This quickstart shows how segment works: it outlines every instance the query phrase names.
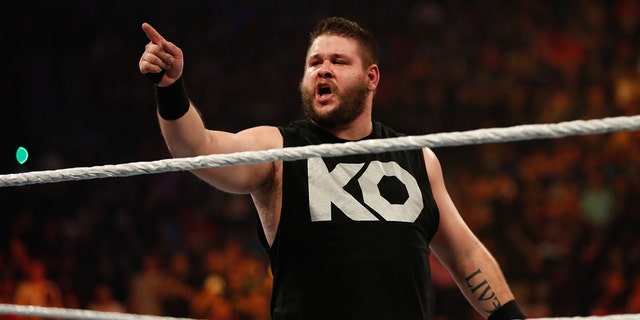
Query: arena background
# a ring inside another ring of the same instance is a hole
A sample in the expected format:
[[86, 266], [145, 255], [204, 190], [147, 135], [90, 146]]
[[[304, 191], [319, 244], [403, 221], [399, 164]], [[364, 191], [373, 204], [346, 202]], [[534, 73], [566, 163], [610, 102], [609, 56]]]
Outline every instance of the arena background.
[[[636, 0], [489, 1], [336, 1], [305, 3], [298, 1], [141, 1], [28, 1], [4, 3], [0, 21], [2, 32], [0, 174], [169, 158], [155, 118], [153, 87], [138, 71], [138, 60], [147, 40], [139, 25], [146, 20], [185, 51], [185, 81], [192, 100], [200, 107], [209, 128], [235, 131], [258, 124], [282, 125], [301, 117], [297, 87], [302, 71], [308, 31], [321, 18], [338, 14], [358, 21], [375, 33], [380, 46], [381, 84], [374, 103], [374, 117], [406, 133], [419, 134], [638, 114], [640, 110], [640, 2]], [[0, 303], [16, 303], [15, 294], [39, 261], [61, 295], [63, 307], [102, 310], [105, 305], [96, 292], [109, 293], [125, 312], [220, 319], [266, 319], [270, 286], [266, 257], [255, 238], [255, 212], [248, 197], [224, 194], [205, 185], [187, 172], [4, 188], [0, 190]], [[462, 215], [498, 259], [521, 305], [531, 317], [640, 313], [640, 132], [622, 132], [611, 134], [437, 149], [450, 191]], [[472, 319], [476, 316], [435, 260], [433, 267], [438, 319]], [[28, 148], [31, 157], [21, 166], [14, 157], [19, 145]]]

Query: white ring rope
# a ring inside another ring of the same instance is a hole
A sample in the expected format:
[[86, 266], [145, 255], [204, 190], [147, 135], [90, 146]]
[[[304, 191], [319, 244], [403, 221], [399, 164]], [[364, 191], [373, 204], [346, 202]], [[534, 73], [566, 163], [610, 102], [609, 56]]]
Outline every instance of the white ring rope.
[[109, 320], [194, 320], [189, 318], [180, 318], [159, 316], [131, 314], [123, 313], [98, 311], [75, 309], [32, 306], [4, 304], [0, 304], [0, 315], [5, 314], [27, 316], [41, 317], [61, 319], [86, 319]]
[[60, 182], [64, 181], [119, 177], [199, 169], [282, 160], [287, 161], [299, 160], [314, 157], [331, 157], [354, 154], [373, 153], [431, 147], [431, 148], [486, 143], [555, 138], [576, 135], [598, 134], [619, 131], [640, 129], [640, 115], [626, 117], [614, 117], [590, 120], [578, 120], [547, 124], [532, 124], [501, 128], [493, 128], [465, 131], [382, 139], [375, 139], [352, 142], [316, 145], [224, 154], [215, 154], [195, 157], [166, 159], [147, 162], [136, 162], [124, 164], [72, 168], [0, 175], [0, 187]]
[[[110, 165], [30, 172], [15, 174], [0, 175], [0, 187], [101, 178], [118, 177], [188, 170], [282, 160], [287, 161], [298, 160], [313, 157], [331, 157], [352, 154], [373, 153], [429, 147], [433, 148], [474, 144], [554, 138], [576, 135], [598, 134], [611, 132], [640, 129], [640, 115], [629, 117], [615, 117], [592, 120], [579, 120], [548, 124], [536, 124], [499, 128], [482, 129], [466, 131], [384, 139], [376, 139], [353, 142], [267, 150], [254, 152], [243, 152], [161, 160], [148, 162], [138, 162], [116, 165]], [[63, 319], [132, 320], [194, 320], [187, 318], [179, 318], [73, 309], [0, 304], [0, 314], [35, 316]], [[597, 319], [608, 320], [640, 320], [640, 314], [625, 314], [619, 315], [558, 318], [538, 318], [538, 320], [582, 319], [587, 320]]]
[[623, 320], [640, 320], [640, 314], [619, 314], [617, 315], [598, 316], [576, 317], [569, 317], [547, 318], [536, 318], [536, 320], [561, 320], [559, 319], [568, 320]]
[[[61, 319], [81, 319], [104, 320], [196, 320], [188, 318], [179, 318], [158, 316], [96, 311], [76, 309], [18, 305], [4, 304], [0, 304], [0, 315], [5, 314], [14, 315], [43, 317]], [[618, 315], [599, 316], [577, 317], [538, 318], [536, 320], [636, 320], [640, 319], [640, 314], [620, 314]]]

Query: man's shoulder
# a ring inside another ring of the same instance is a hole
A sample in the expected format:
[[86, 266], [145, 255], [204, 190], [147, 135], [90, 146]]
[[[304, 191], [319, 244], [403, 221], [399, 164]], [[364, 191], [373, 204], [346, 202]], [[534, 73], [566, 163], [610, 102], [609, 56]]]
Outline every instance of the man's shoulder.
[[307, 136], [312, 134], [317, 131], [317, 129], [312, 122], [306, 119], [300, 120], [295, 120], [291, 122], [285, 126], [279, 126], [278, 128], [283, 137], [300, 136]]
[[396, 137], [405, 136], [407, 135], [403, 133], [398, 131], [391, 127], [380, 122], [373, 120], [373, 132], [376, 138], [383, 138]]

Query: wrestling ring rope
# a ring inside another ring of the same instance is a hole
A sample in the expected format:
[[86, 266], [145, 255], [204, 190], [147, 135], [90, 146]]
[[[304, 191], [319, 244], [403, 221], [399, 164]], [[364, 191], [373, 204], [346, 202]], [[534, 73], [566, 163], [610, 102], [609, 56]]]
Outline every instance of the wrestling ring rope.
[[5, 314], [38, 317], [54, 318], [59, 319], [85, 319], [108, 320], [195, 320], [188, 318], [181, 318], [146, 315], [131, 314], [123, 313], [98, 311], [62, 308], [45, 307], [4, 304], [0, 304], [0, 315]]
[[[85, 310], [61, 308], [44, 307], [34, 306], [27, 306], [4, 304], [0, 304], [0, 315], [5, 314], [43, 317], [61, 319], [79, 319], [112, 320], [196, 320], [188, 318], [180, 318], [133, 314]], [[628, 320], [636, 320], [640, 319], [640, 314], [622, 314], [618, 315], [599, 316], [579, 317], [547, 318], [535, 318], [538, 320]]]
[[109, 165], [29, 172], [23, 173], [0, 175], [0, 187], [61, 182], [65, 181], [120, 177], [180, 171], [282, 160], [289, 161], [318, 157], [331, 157], [354, 154], [374, 153], [430, 147], [432, 148], [476, 144], [554, 138], [579, 135], [598, 134], [619, 131], [640, 129], [640, 115], [626, 117], [614, 117], [591, 120], [578, 120], [549, 124], [532, 124], [501, 128], [480, 129], [460, 132], [441, 133], [418, 136], [409, 136], [394, 138], [378, 139], [332, 144], [327, 144], [224, 154], [217, 154], [185, 158], [176, 158], [145, 162], [138, 162], [116, 165]]
[[[418, 136], [408, 136], [396, 138], [376, 139], [336, 144], [327, 144], [310, 146], [202, 156], [187, 158], [177, 158], [146, 162], [138, 162], [123, 164], [73, 168], [0, 175], [0, 187], [5, 187], [79, 180], [120, 177], [198, 169], [283, 160], [288, 161], [299, 160], [314, 157], [331, 157], [354, 154], [373, 153], [411, 149], [444, 147], [488, 143], [530, 140], [605, 133], [623, 131], [640, 130], [640, 116], [615, 117], [592, 120], [579, 120], [547, 124], [534, 124], [500, 128], [481, 129], [459, 132], [441, 133]], [[85, 310], [4, 304], [0, 304], [0, 315], [5, 314], [63, 319], [134, 320], [194, 320], [187, 318], [178, 318]], [[640, 313], [602, 316], [550, 318], [536, 318], [540, 320], [580, 319], [625, 320], [640, 319]]]

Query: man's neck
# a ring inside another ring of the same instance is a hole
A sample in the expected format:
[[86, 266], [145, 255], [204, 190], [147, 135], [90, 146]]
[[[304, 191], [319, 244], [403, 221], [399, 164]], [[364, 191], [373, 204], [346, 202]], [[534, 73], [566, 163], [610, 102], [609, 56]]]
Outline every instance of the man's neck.
[[350, 141], [354, 141], [362, 139], [368, 136], [372, 133], [373, 129], [373, 123], [371, 117], [364, 114], [360, 117], [359, 117], [352, 122], [344, 126], [340, 126], [331, 128], [328, 128], [320, 126], [321, 128], [337, 138]]

